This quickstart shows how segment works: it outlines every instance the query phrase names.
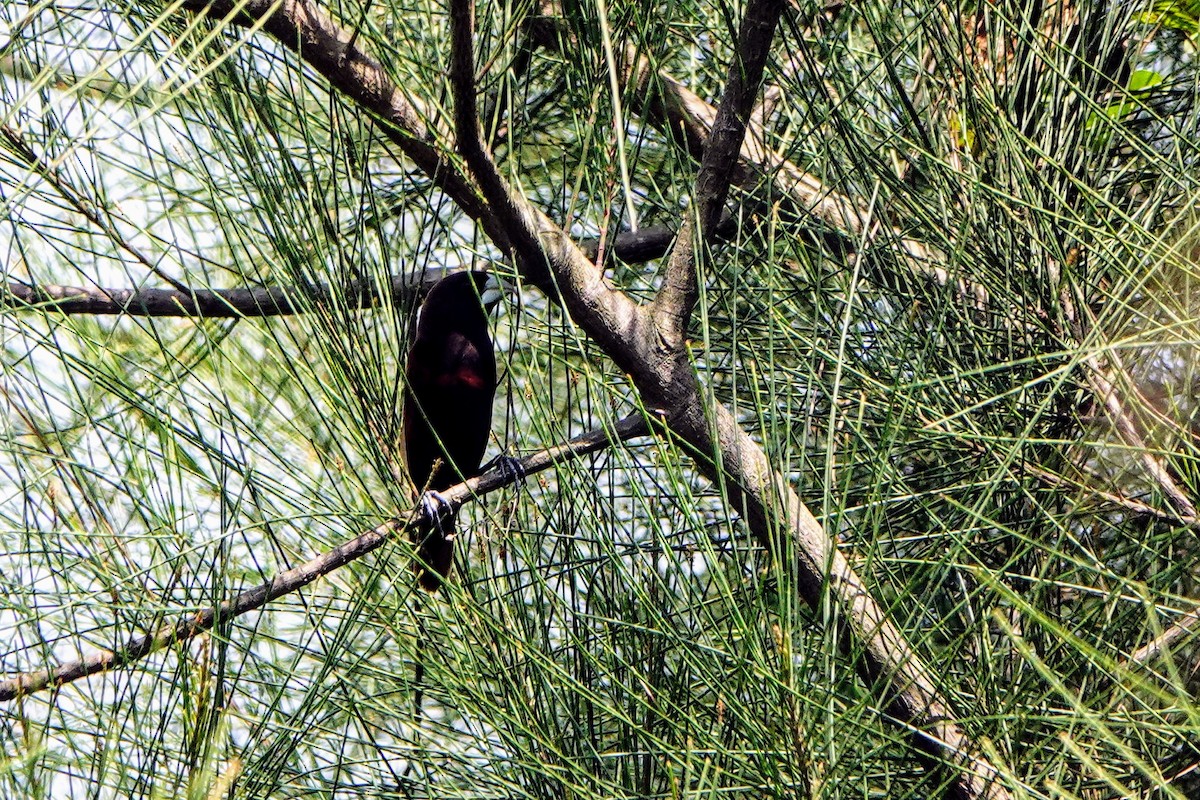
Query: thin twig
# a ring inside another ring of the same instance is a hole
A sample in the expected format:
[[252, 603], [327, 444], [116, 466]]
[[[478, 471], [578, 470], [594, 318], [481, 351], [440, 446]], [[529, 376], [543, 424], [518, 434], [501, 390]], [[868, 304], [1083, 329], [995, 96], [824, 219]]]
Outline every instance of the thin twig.
[[[93, 674], [125, 667], [155, 652], [193, 638], [258, 608], [277, 598], [294, 592], [341, 567], [371, 552], [414, 525], [431, 522], [426, 504], [418, 504], [406, 520], [392, 519], [292, 569], [217, 606], [199, 611], [175, 624], [132, 639], [117, 651], [98, 651], [80, 660], [63, 663], [51, 669], [21, 674], [0, 682], [0, 701], [7, 701], [51, 687], [58, 687]], [[598, 428], [560, 445], [544, 449], [519, 461], [523, 474], [528, 475], [593, 453], [619, 442], [646, 435], [650, 429], [643, 414], [632, 414], [609, 427]], [[509, 470], [496, 469], [439, 493], [447, 500], [446, 513], [456, 510], [468, 501], [517, 481], [520, 474]]]
[[[1118, 493], [1105, 491], [1097, 488], [1093, 485], [1085, 484], [1023, 460], [1019, 469], [1047, 485], [1055, 488], [1083, 492], [1090, 496], [1102, 499], [1110, 504], [1140, 517], [1148, 517], [1186, 525], [1193, 525], [1198, 522], [1197, 518], [1185, 516], [1173, 510], [1166, 510]], [[1004, 458], [979, 442], [960, 438], [956, 439], [978, 454], [993, 457], [999, 464], [1004, 465]], [[950, 430], [944, 425], [919, 414], [922, 422], [927, 428], [938, 431], [948, 436], [954, 436], [954, 432]], [[1079, 469], [1099, 483], [1101, 479], [1080, 466]]]
[[[1109, 417], [1122, 440], [1137, 454], [1145, 471], [1160, 488], [1180, 518], [1197, 520], [1197, 508], [1148, 446], [1133, 418], [1126, 410], [1120, 394], [1110, 380], [1098, 358], [1093, 356], [1086, 360], [1088, 383], [1108, 413]], [[1113, 369], [1123, 376], [1127, 377], [1113, 353], [1108, 359]]]
[[1181, 640], [1193, 633], [1200, 625], [1200, 609], [1194, 609], [1185, 614], [1169, 628], [1165, 630], [1158, 636], [1131, 654], [1126, 661], [1123, 666], [1144, 665], [1156, 660], [1163, 652], [1171, 649]]
[[47, 161], [29, 145], [17, 131], [7, 125], [0, 125], [0, 136], [7, 140], [11, 148], [33, 172], [51, 185], [72, 207], [112, 241], [115, 245], [129, 254], [152, 273], [158, 276], [180, 292], [186, 294], [188, 287], [164, 271], [116, 230], [114, 226], [102, 217], [94, 203], [79, 193], [74, 188], [55, 166]]

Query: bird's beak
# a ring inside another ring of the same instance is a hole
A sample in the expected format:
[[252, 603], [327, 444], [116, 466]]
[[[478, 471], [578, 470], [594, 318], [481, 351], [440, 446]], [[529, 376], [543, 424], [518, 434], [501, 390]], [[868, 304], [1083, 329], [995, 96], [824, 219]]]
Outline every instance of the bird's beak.
[[493, 310], [504, 297], [512, 292], [513, 285], [491, 273], [489, 273], [480, 295], [481, 301], [485, 309], [489, 311]]

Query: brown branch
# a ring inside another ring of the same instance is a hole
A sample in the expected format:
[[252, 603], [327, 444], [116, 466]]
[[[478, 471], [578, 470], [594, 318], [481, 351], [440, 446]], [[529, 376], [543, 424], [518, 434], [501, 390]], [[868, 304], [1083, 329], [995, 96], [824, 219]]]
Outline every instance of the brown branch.
[[654, 300], [652, 314], [669, 347], [682, 347], [687, 325], [699, 296], [699, 276], [708, 246], [715, 240], [718, 224], [745, 136], [749, 118], [753, 110], [783, 4], [763, 0], [750, 0], [739, 33], [736, 53], [697, 175], [691, 208], [687, 211], [666, 271], [662, 286]]
[[[637, 231], [623, 231], [611, 239], [604, 248], [604, 257], [612, 256], [617, 260], [630, 265], [643, 263], [660, 258], [672, 252], [672, 245], [682, 233], [665, 224], [641, 228]], [[733, 239], [741, 228], [741, 221], [735, 215], [724, 213], [713, 231], [714, 241], [724, 241]], [[603, 237], [580, 239], [577, 244], [588, 260], [595, 262], [600, 254], [600, 247]]]
[[[925, 243], [904, 236], [898, 229], [876, 226], [872, 231], [865, 228], [872, 218], [867, 208], [851, 198], [836, 192], [767, 145], [767, 134], [752, 115], [741, 145], [738, 163], [732, 174], [733, 185], [745, 186], [761, 180], [771, 180], [777, 193], [790, 199], [797, 208], [842, 235], [851, 243], [870, 241], [885, 233], [904, 255], [904, 263], [916, 277], [942, 285], [951, 285], [952, 278], [947, 270], [938, 264], [945, 259]], [[621, 78], [637, 87], [633, 95], [634, 108], [652, 125], [674, 139], [698, 161], [702, 161], [719, 111], [666, 72], [654, 69], [649, 59], [631, 47], [625, 52], [625, 71]], [[541, 36], [541, 46], [556, 47], [564, 56], [572, 42], [554, 17], [557, 6], [555, 0], [543, 0], [540, 7], [548, 22], [531, 28]], [[983, 302], [987, 295], [982, 287], [960, 283], [956, 287], [974, 302]]]
[[67, 314], [114, 315], [161, 317], [233, 318], [279, 316], [303, 313], [315, 306], [330, 302], [336, 295], [340, 301], [357, 308], [370, 308], [380, 304], [385, 294], [398, 304], [405, 296], [426, 291], [438, 280], [452, 270], [432, 269], [420, 276], [406, 275], [393, 276], [388, 287], [382, 292], [370, 285], [354, 282], [338, 293], [323, 283], [308, 289], [297, 287], [268, 287], [218, 290], [128, 289], [50, 285], [33, 286], [9, 282], [6, 292], [0, 291], [0, 307], [35, 308]]
[[[305, 313], [313, 306], [331, 301], [336, 293], [329, 285], [319, 284], [311, 288], [277, 286], [233, 289], [203, 289], [117, 288], [66, 286], [54, 284], [32, 285], [9, 281], [6, 292], [0, 287], [0, 308], [37, 309], [67, 314], [166, 317], [239, 318], [283, 316]], [[626, 264], [639, 264], [666, 256], [679, 233], [665, 224], [617, 234], [606, 252]], [[397, 304], [412, 292], [425, 292], [451, 269], [431, 268], [419, 277], [408, 275], [392, 275], [386, 293], [359, 282], [352, 283], [339, 293], [339, 301], [355, 308], [371, 308], [380, 304], [385, 293]], [[714, 230], [716, 238], [721, 240], [733, 237], [739, 229], [738, 220], [727, 213]], [[596, 259], [600, 238], [579, 240], [578, 246], [589, 260]]]
[[[557, 225], [504, 184], [482, 143], [475, 108], [470, 2], [452, 1], [452, 66], [458, 146], [479, 184], [478, 188], [447, 159], [422, 126], [419, 115], [376, 62], [308, 0], [187, 1], [187, 7], [230, 24], [254, 22], [300, 56], [336, 88], [379, 118], [388, 136], [504, 251], [513, 255], [529, 279], [560, 298], [573, 319], [634, 381], [647, 408], [661, 412], [665, 427], [691, 449], [703, 474], [724, 486], [756, 535], [795, 570], [804, 600], [815, 606], [831, 590], [870, 675], [884, 680], [890, 712], [906, 727], [915, 732], [922, 747], [963, 767], [952, 793], [958, 797], [1008, 797], [994, 782], [995, 767], [970, 755], [980, 751], [962, 732], [939, 695], [931, 675], [873, 599], [872, 594], [792, 490], [785, 477], [773, 471], [764, 453], [723, 406], [705, 407], [686, 348], [665, 348], [655, 322], [626, 295], [617, 291]], [[202, 628], [190, 621], [134, 644], [130, 654], [193, 636]], [[247, 601], [264, 602], [277, 587], [274, 583], [250, 592]], [[224, 613], [237, 608], [210, 611], [208, 627]]]
[[[431, 522], [426, 506], [419, 504], [406, 521], [390, 520], [300, 565], [215, 607], [199, 611], [174, 624], [132, 639], [117, 651], [98, 651], [82, 659], [61, 664], [51, 669], [20, 674], [0, 682], [0, 701], [8, 701], [48, 688], [55, 688], [90, 675], [125, 667], [153, 653], [196, 637], [215, 627], [257, 609], [282, 596], [297, 591], [339, 568], [371, 552], [414, 525]], [[598, 428], [560, 445], [542, 450], [519, 461], [523, 474], [528, 475], [593, 453], [619, 442], [646, 435], [650, 429], [643, 415], [633, 414], [619, 421], [610, 428]], [[446, 499], [449, 510], [456, 510], [468, 501], [515, 482], [519, 478], [509, 470], [496, 469], [439, 493]]]
[[[450, 0], [451, 55], [449, 71], [454, 98], [454, 119], [457, 148], [480, 187], [485, 199], [503, 223], [511, 239], [513, 253], [527, 265], [540, 273], [546, 261], [534, 227], [540, 221], [541, 226], [552, 230], [556, 228], [548, 219], [535, 221], [522, 218], [532, 209], [515, 197], [500, 175], [483, 139], [477, 108], [477, 90], [474, 71], [474, 4], [472, 0]], [[570, 251], [579, 252], [578, 248], [571, 246]]]
[[1200, 625], [1200, 609], [1193, 609], [1185, 614], [1169, 628], [1165, 630], [1158, 636], [1131, 654], [1122, 666], [1130, 669], [1135, 665], [1144, 665], [1157, 659], [1163, 652], [1171, 649], [1183, 639], [1191, 635]]
[[458, 150], [463, 156], [490, 208], [506, 232], [510, 252], [524, 268], [527, 278], [564, 303], [573, 317], [583, 323], [590, 336], [627, 372], [644, 367], [631, 350], [628, 343], [640, 340], [644, 333], [641, 329], [642, 320], [632, 300], [608, 284], [603, 273], [558, 226], [505, 184], [482, 140], [478, 121], [473, 50], [474, 8], [470, 0], [451, 0], [450, 9], [452, 51], [450, 69]]
[[[1137, 453], [1145, 471], [1160, 488], [1173, 508], [1181, 518], [1196, 521], [1198, 510], [1157, 457], [1152, 453], [1133, 418], [1126, 410], [1120, 395], [1107, 375], [1097, 356], [1089, 356], [1086, 361], [1088, 383], [1103, 406], [1122, 440]], [[1107, 359], [1118, 374], [1129, 380], [1118, 358], [1113, 352]]]
[[[519, 193], [506, 187], [483, 143], [476, 113], [472, 0], [450, 0], [451, 50], [450, 72], [458, 147], [487, 201], [509, 231], [512, 245], [523, 265], [545, 264], [571, 317], [632, 378], [646, 407], [660, 410], [667, 430], [687, 445], [703, 474], [726, 488], [734, 507], [747, 519], [753, 532], [778, 558], [791, 559], [805, 602], [818, 607], [828, 589], [835, 597], [856, 649], [864, 653], [866, 675], [885, 692], [888, 711], [913, 733], [920, 748], [959, 767], [950, 795], [959, 798], [1006, 798], [1010, 795], [997, 783], [998, 770], [980, 756], [981, 749], [963, 733], [948, 705], [940, 697], [933, 676], [889, 619], [872, 594], [790, 486], [785, 476], [775, 471], [762, 450], [723, 405], [706, 406], [685, 344], [663, 333], [649, 307], [635, 307], [627, 296], [606, 285], [602, 274], [561, 231]], [[779, 12], [775, 0], [751, 0], [746, 15], [754, 20]]]
[[[312, 306], [331, 301], [335, 293], [328, 285], [319, 284], [311, 288], [277, 286], [234, 289], [205, 289], [115, 288], [66, 286], [54, 284], [32, 285], [9, 281], [6, 292], [0, 287], [0, 307], [24, 309], [30, 307], [66, 314], [225, 318], [285, 316], [306, 313]], [[678, 233], [666, 224], [618, 233], [605, 252], [627, 264], [639, 264], [660, 258], [669, 253]], [[431, 268], [419, 278], [409, 275], [392, 275], [386, 292], [394, 303], [400, 303], [409, 293], [426, 291], [450, 269]], [[384, 293], [356, 281], [340, 292], [339, 300], [356, 308], [370, 308], [379, 305]], [[739, 229], [738, 220], [728, 213], [720, 221], [715, 231], [717, 239], [731, 239]], [[600, 238], [579, 240], [578, 246], [589, 260], [596, 259]]]
[[329, 81], [330, 85], [378, 118], [386, 135], [443, 191], [467, 214], [478, 222], [497, 245], [507, 251], [507, 234], [465, 175], [446, 157], [423, 122], [420, 110], [391, 79], [378, 61], [359, 46], [354, 35], [337, 26], [324, 11], [310, 0], [183, 0], [183, 8], [228, 24], [245, 25], [261, 23], [261, 28], [294, 52]]

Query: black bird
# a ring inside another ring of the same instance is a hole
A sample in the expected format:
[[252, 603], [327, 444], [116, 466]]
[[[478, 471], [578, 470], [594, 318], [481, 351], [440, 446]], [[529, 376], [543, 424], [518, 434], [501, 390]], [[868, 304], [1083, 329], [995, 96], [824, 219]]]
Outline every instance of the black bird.
[[[495, 355], [488, 329], [488, 314], [504, 293], [499, 280], [485, 272], [457, 272], [441, 280], [431, 289], [420, 308], [415, 335], [407, 360], [407, 387], [403, 411], [403, 431], [407, 468], [417, 490], [437, 493], [478, 474], [491, 430], [492, 407], [497, 381]], [[415, 540], [418, 545], [418, 582], [425, 590], [437, 591], [452, 566], [454, 518], [415, 531]], [[426, 496], [427, 502], [439, 500], [435, 494]]]

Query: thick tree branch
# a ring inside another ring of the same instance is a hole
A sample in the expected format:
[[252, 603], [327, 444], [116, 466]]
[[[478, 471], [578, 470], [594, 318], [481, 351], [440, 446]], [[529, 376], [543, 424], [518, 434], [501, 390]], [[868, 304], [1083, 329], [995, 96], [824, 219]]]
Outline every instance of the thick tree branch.
[[[503, 181], [483, 143], [477, 118], [473, 47], [473, 0], [450, 0], [452, 54], [450, 68], [458, 147], [485, 196], [505, 226], [522, 265], [545, 263], [572, 318], [632, 377], [647, 408], [662, 410], [667, 429], [690, 446], [704, 475], [728, 488], [734, 505], [746, 516], [754, 533], [795, 572], [806, 602], [818, 606], [827, 587], [834, 594], [857, 647], [865, 653], [867, 674], [880, 682], [889, 710], [912, 730], [923, 750], [957, 765], [959, 772], [951, 793], [958, 798], [1008, 798], [996, 780], [998, 771], [978, 755], [980, 749], [960, 730], [948, 705], [941, 699], [931, 674], [876, 602], [866, 584], [857, 575], [781, 474], [773, 470], [764, 453], [723, 406], [706, 407], [685, 349], [662, 339], [648, 307], [635, 307], [627, 296], [605, 285], [602, 274], [556, 226]], [[755, 14], [779, 13], [772, 0], [750, 3]]]
[[571, 314], [622, 368], [628, 371], [645, 367], [629, 352], [628, 342], [640, 340], [644, 324], [642, 316], [631, 299], [609, 286], [602, 272], [562, 230], [518, 193], [509, 189], [483, 143], [476, 111], [477, 106], [473, 48], [474, 8], [471, 0], [450, 0], [451, 44], [450, 72], [454, 99], [457, 145], [491, 210], [505, 229], [511, 253], [526, 271], [526, 277], [549, 293], [562, 299]]
[[[432, 522], [424, 505], [420, 503], [407, 520], [390, 520], [294, 568], [284, 571], [271, 580], [244, 592], [218, 606], [199, 611], [174, 624], [132, 639], [116, 651], [99, 651], [83, 659], [61, 664], [51, 669], [21, 674], [0, 682], [0, 701], [8, 701], [48, 688], [55, 688], [90, 675], [127, 666], [153, 653], [203, 634], [219, 624], [228, 622], [287, 594], [297, 591], [339, 568], [371, 552], [413, 526]], [[610, 428], [598, 428], [562, 444], [546, 449], [520, 460], [523, 473], [527, 475], [591, 454], [619, 442], [646, 435], [650, 429], [644, 417], [635, 414], [618, 421]], [[496, 469], [439, 493], [446, 499], [450, 509], [456, 510], [468, 501], [515, 482], [519, 478], [510, 471]]]
[[262, 21], [262, 28], [324, 76], [333, 87], [379, 119], [386, 134], [443, 191], [466, 213], [480, 223], [497, 245], [507, 250], [507, 235], [469, 181], [444, 154], [427, 128], [417, 107], [392, 80], [381, 64], [358, 45], [356, 37], [336, 25], [322, 9], [309, 0], [184, 0], [182, 7], [225, 23], [243, 25]]

